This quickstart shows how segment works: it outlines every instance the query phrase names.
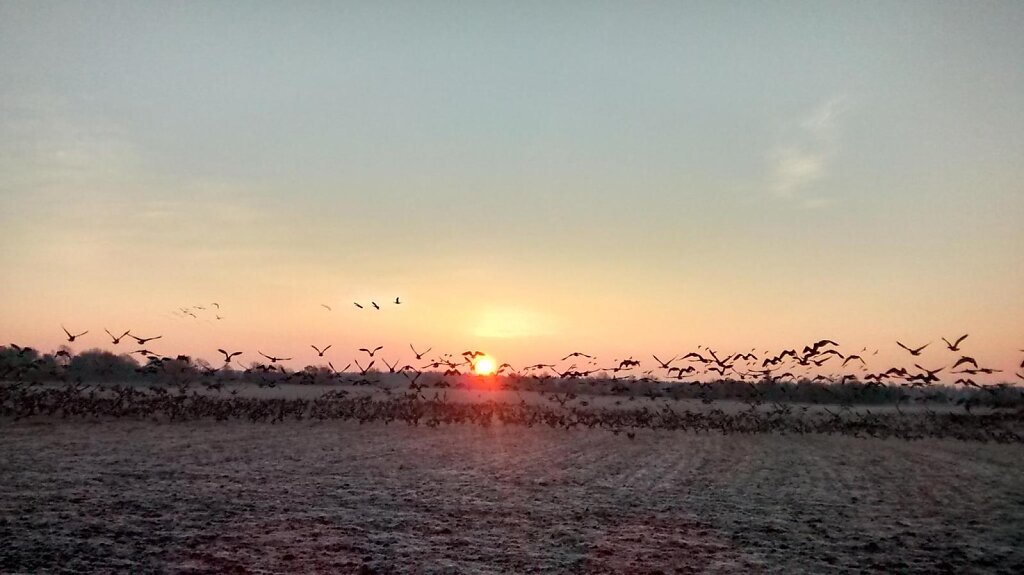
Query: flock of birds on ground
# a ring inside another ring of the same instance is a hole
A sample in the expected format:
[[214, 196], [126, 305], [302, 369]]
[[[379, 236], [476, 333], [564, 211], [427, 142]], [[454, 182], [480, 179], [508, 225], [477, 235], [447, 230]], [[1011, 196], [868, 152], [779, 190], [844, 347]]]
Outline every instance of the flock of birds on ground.
[[[476, 375], [478, 361], [486, 355], [478, 350], [430, 355], [431, 350], [408, 345], [416, 364], [387, 359], [381, 345], [358, 348], [356, 357], [339, 370], [328, 356], [333, 344], [309, 345], [328, 365], [292, 371], [281, 364], [294, 358], [255, 350], [260, 360], [238, 366], [246, 351], [219, 348], [224, 363], [219, 368], [187, 356], [164, 356], [145, 347], [163, 336], [104, 330], [114, 347], [128, 340], [140, 346], [129, 354], [145, 357], [146, 363], [132, 362], [130, 376], [151, 385], [109, 380], [126, 377], [125, 365], [97, 365], [85, 376], [76, 372], [75, 356], [67, 347], [45, 357], [33, 349], [10, 343], [0, 369], [0, 415], [21, 418], [41, 415], [154, 418], [171, 420], [240, 419], [275, 422], [290, 419], [352, 419], [360, 422], [397, 421], [430, 427], [452, 423], [544, 425], [568, 428], [602, 428], [633, 437], [638, 428], [683, 429], [729, 433], [843, 433], [859, 436], [915, 438], [935, 436], [986, 441], [1024, 442], [1024, 393], [1010, 384], [981, 385], [972, 376], [999, 373], [961, 350], [968, 335], [944, 339], [943, 365], [925, 367], [920, 359], [929, 345], [895, 344], [912, 358], [914, 370], [899, 365], [880, 371], [868, 371], [866, 357], [878, 355], [878, 350], [844, 354], [836, 341], [825, 339], [777, 353], [751, 351], [725, 354], [706, 346], [664, 359], [652, 354], [653, 363], [631, 357], [603, 363], [592, 354], [575, 351], [552, 363], [540, 363], [516, 368], [507, 363], [495, 366], [492, 374]], [[314, 399], [251, 396], [239, 391], [249, 384], [271, 388], [286, 384], [337, 385]], [[488, 388], [519, 393], [519, 401], [464, 401], [448, 398], [448, 388], [479, 389], [484, 379]], [[670, 400], [697, 399], [708, 405], [718, 398], [745, 401], [746, 409], [676, 409]], [[949, 398], [949, 387], [939, 386], [941, 373], [948, 373], [964, 392], [955, 400], [964, 410], [933, 411], [930, 402]], [[896, 409], [853, 411], [854, 404], [877, 404], [880, 396]], [[68, 344], [80, 341], [89, 331], [74, 332], [61, 325]], [[903, 412], [900, 403], [922, 402], [924, 410]], [[548, 401], [528, 402], [520, 393], [533, 391]], [[613, 395], [614, 405], [597, 405], [600, 395]], [[644, 398], [662, 403], [650, 406], [631, 403]], [[825, 369], [854, 372], [810, 375]], [[828, 404], [811, 410], [808, 402]], [[182, 312], [206, 311], [201, 305]], [[999, 409], [971, 412], [980, 406]]]

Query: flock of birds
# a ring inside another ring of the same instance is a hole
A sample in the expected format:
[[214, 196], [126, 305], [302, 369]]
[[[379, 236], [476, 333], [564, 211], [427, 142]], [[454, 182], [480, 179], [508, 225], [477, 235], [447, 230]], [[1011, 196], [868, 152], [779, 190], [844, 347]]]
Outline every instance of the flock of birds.
[[[0, 379], [0, 415], [27, 417], [39, 415], [164, 418], [174, 420], [209, 418], [276, 422], [286, 419], [352, 419], [360, 421], [403, 421], [413, 425], [496, 422], [563, 427], [605, 428], [632, 437], [639, 428], [732, 432], [832, 433], [913, 439], [928, 436], [950, 436], [964, 439], [1023, 442], [1024, 409], [970, 413], [981, 402], [978, 395], [1002, 393], [1011, 388], [1010, 384], [981, 385], [972, 376], [999, 373], [961, 350], [968, 334], [944, 342], [940, 366], [921, 366], [928, 343], [918, 346], [895, 342], [912, 359], [914, 370], [899, 365], [872, 372], [867, 367], [868, 348], [845, 355], [834, 340], [826, 339], [776, 353], [751, 351], [725, 354], [706, 346], [664, 359], [652, 354], [653, 363], [631, 357], [602, 362], [592, 354], [574, 350], [556, 362], [516, 367], [504, 362], [486, 376], [475, 375], [482, 351], [472, 349], [456, 355], [408, 346], [418, 365], [385, 358], [383, 345], [365, 346], [342, 369], [336, 369], [330, 356], [333, 344], [309, 345], [328, 365], [291, 371], [282, 364], [294, 358], [255, 350], [261, 360], [235, 366], [249, 352], [219, 348], [224, 363], [219, 368], [184, 356], [163, 356], [144, 347], [163, 336], [105, 330], [113, 346], [129, 340], [141, 347], [131, 352], [147, 359], [133, 370], [152, 384], [147, 386], [105, 381], [102, 371], [92, 383], [72, 374], [73, 356], [65, 347], [48, 360], [29, 347], [10, 344], [16, 358], [33, 358], [23, 362], [5, 361]], [[884, 387], [927, 388], [939, 383], [944, 372], [956, 377], [955, 385], [976, 390], [962, 413], [927, 411], [905, 419], [897, 398], [895, 410], [878, 413], [851, 411], [860, 394], [869, 395]], [[696, 391], [703, 403], [712, 403], [717, 388], [738, 389], [749, 409], [736, 411], [716, 409], [678, 410], [663, 401], [660, 409], [627, 403], [640, 398], [681, 400], [680, 390]], [[492, 388], [518, 392], [538, 392], [548, 403], [493, 401], [449, 401], [446, 388], [472, 386], [471, 378], [487, 377]], [[342, 384], [315, 399], [256, 398], [239, 392], [245, 382], [271, 388], [281, 384]], [[791, 394], [810, 384], [834, 397], [838, 411], [809, 409]], [[591, 406], [598, 389], [617, 396], [613, 406]], [[71, 344], [90, 334], [88, 330], [76, 333], [61, 325], [66, 339]], [[784, 399], [770, 399], [768, 392], [781, 390]], [[838, 395], [838, 388], [853, 388], [857, 393]], [[810, 375], [825, 368], [844, 372]], [[353, 392], [361, 385], [373, 391], [369, 394]]]
[[1020, 413], [998, 412], [971, 416], [959, 413], [930, 413], [915, 418], [889, 413], [855, 412], [825, 408], [819, 411], [779, 403], [766, 410], [753, 405], [741, 410], [712, 409], [702, 410], [677, 409], [667, 403], [659, 408], [643, 406], [627, 409], [589, 409], [581, 405], [551, 405], [498, 401], [466, 402], [452, 401], [445, 392], [428, 397], [413, 393], [394, 394], [384, 398], [353, 394], [344, 389], [331, 390], [313, 399], [189, 393], [186, 388], [173, 391], [160, 387], [148, 388], [124, 384], [32, 388], [25, 385], [0, 385], [0, 417], [26, 418], [40, 416], [152, 419], [156, 421], [245, 420], [255, 423], [312, 420], [354, 420], [361, 424], [402, 422], [414, 426], [435, 427], [454, 424], [543, 426], [566, 429], [602, 429], [634, 439], [638, 430], [649, 429], [731, 434], [775, 433], [784, 434], [839, 434], [857, 437], [894, 438], [913, 440], [935, 437], [987, 442], [1024, 443]]
[[[573, 361], [567, 366], [550, 363], [538, 363], [518, 369], [506, 362], [496, 367], [495, 375], [517, 378], [529, 375], [539, 379], [585, 379], [605, 375], [615, 381], [626, 378], [640, 381], [691, 380], [698, 385], [705, 385], [699, 377], [735, 378], [741, 381], [766, 381], [770, 383], [808, 379], [812, 382], [834, 382], [863, 381], [873, 386], [896, 381], [915, 388], [941, 382], [939, 374], [948, 369], [951, 375], [956, 375], [955, 385], [984, 389], [973, 377], [979, 374], [992, 375], [1003, 371], [980, 365], [977, 359], [963, 353], [961, 346], [970, 334], [965, 334], [953, 340], [941, 338], [949, 352], [960, 355], [951, 364], [929, 369], [914, 361], [915, 373], [902, 366], [893, 366], [883, 371], [869, 372], [865, 356], [869, 349], [865, 347], [858, 353], [844, 354], [838, 350], [839, 344], [829, 339], [823, 339], [803, 347], [784, 350], [774, 355], [765, 349], [759, 357], [753, 348], [748, 352], [721, 356], [709, 347], [697, 346], [696, 350], [664, 360], [652, 354], [656, 367], [636, 373], [642, 362], [631, 358], [614, 360], [610, 366], [601, 367], [596, 357], [584, 352], [572, 352], [562, 358], [561, 362]], [[467, 351], [458, 359], [447, 353], [429, 360], [429, 364], [418, 367], [408, 364], [398, 367], [399, 359], [393, 363], [381, 358], [390, 373], [420, 373], [426, 369], [444, 369], [445, 376], [475, 372], [476, 359], [486, 354], [479, 351]], [[294, 357], [274, 356], [257, 349], [257, 354], [269, 361], [269, 366], [255, 362], [246, 371], [261, 370], [265, 373], [275, 368], [287, 374], [280, 362], [291, 361]], [[123, 339], [130, 338], [142, 346], [163, 336], [140, 337], [127, 330], [118, 335], [105, 328], [112, 345], [119, 345]], [[375, 366], [375, 355], [384, 346], [357, 349], [368, 356], [369, 363], [364, 367], [356, 358], [340, 371], [345, 371], [354, 364], [364, 376]], [[818, 373], [812, 376], [810, 371], [837, 364], [841, 371], [850, 365], [860, 373]], [[919, 358], [931, 342], [913, 348], [896, 340], [896, 345], [915, 358]], [[246, 352], [218, 349], [226, 366]], [[151, 363], [160, 358], [152, 351], [143, 347], [130, 353], [144, 355]], [[62, 325], [67, 341], [72, 344], [90, 331], [74, 334]], [[320, 359], [334, 346], [310, 345]], [[419, 352], [410, 344], [415, 360], [422, 361], [432, 348]], [[1015, 376], [1024, 381], [1024, 373], [1016, 372]], [[1018, 368], [1024, 371], [1024, 360]], [[877, 348], [871, 355], [879, 354]]]

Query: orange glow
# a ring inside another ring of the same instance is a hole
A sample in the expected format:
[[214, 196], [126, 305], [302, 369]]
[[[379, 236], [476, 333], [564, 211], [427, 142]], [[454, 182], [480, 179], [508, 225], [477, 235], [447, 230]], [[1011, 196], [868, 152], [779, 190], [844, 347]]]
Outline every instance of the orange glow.
[[494, 374], [496, 370], [496, 362], [491, 356], [484, 355], [479, 357], [474, 365], [474, 372], [478, 375], [485, 376]]

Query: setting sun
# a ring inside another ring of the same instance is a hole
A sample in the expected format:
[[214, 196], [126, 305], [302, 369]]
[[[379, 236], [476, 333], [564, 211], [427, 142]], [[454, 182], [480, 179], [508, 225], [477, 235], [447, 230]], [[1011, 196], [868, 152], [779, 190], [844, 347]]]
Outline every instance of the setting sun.
[[496, 364], [494, 359], [490, 356], [484, 355], [479, 358], [474, 365], [474, 372], [478, 375], [491, 375], [495, 373], [496, 369]]

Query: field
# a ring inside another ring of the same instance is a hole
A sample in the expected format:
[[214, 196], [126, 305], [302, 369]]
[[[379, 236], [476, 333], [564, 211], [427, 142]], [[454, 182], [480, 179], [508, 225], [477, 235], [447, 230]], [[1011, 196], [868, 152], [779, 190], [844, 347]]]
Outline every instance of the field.
[[972, 572], [1017, 573], [1024, 571], [1024, 459], [1021, 446], [933, 439], [910, 442], [823, 435], [731, 434], [638, 430], [634, 439], [607, 431], [513, 426], [442, 425], [437, 429], [345, 421], [264, 423], [197, 421], [175, 423], [127, 420], [97, 422], [40, 418], [0, 422], [0, 572], [81, 572], [86, 571], [456, 573], [529, 572], [609, 573], [678, 572]]

